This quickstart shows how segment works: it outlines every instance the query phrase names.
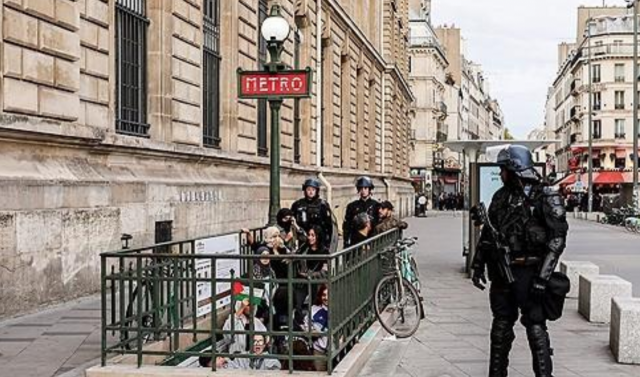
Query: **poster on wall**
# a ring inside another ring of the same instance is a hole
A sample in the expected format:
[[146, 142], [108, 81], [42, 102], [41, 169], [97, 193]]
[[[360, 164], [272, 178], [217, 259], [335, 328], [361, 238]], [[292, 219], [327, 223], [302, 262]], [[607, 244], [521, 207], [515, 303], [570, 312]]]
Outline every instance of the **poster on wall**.
[[[199, 281], [196, 285], [196, 296], [198, 304], [197, 316], [199, 317], [211, 313], [212, 309], [212, 301], [216, 301], [216, 309], [229, 305], [231, 299], [229, 295], [216, 300], [217, 297], [230, 292], [230, 283], [226, 282], [220, 282], [216, 283], [215, 292], [212, 292], [211, 283]], [[240, 254], [238, 233], [230, 235], [208, 238], [196, 241], [195, 246], [195, 254], [234, 255]], [[235, 270], [236, 276], [240, 273], [240, 259], [218, 259], [215, 266], [216, 278], [221, 279], [227, 279], [231, 277], [231, 270]], [[197, 278], [211, 279], [212, 275], [211, 259], [197, 259], [196, 266], [196, 274]]]

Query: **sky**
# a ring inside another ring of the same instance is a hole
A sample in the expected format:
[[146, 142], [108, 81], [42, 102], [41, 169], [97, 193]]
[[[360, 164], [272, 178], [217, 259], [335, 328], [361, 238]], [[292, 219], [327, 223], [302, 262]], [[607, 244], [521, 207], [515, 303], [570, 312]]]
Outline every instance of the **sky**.
[[[467, 58], [481, 64], [490, 83], [491, 96], [499, 101], [505, 116], [506, 125], [517, 139], [525, 138], [529, 131], [544, 124], [544, 111], [547, 92], [557, 73], [557, 45], [563, 41], [575, 41], [577, 9], [579, 5], [592, 6], [602, 6], [604, 0], [432, 0], [432, 24], [436, 26], [453, 24], [461, 29], [466, 42], [466, 50]], [[607, 6], [625, 6], [625, 0], [605, 0]]]

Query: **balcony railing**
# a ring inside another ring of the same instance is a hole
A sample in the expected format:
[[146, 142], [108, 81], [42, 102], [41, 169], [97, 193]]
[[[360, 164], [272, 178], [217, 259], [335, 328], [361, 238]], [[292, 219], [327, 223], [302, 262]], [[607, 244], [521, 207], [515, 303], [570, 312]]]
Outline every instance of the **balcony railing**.
[[615, 136], [616, 139], [624, 139], [626, 138], [626, 134], [624, 133], [616, 133]]
[[[633, 56], [633, 44], [603, 44], [605, 45], [591, 46], [591, 52], [592, 50], [591, 58], [595, 58], [602, 57], [607, 55], [614, 56]], [[588, 46], [585, 50], [588, 51]]]

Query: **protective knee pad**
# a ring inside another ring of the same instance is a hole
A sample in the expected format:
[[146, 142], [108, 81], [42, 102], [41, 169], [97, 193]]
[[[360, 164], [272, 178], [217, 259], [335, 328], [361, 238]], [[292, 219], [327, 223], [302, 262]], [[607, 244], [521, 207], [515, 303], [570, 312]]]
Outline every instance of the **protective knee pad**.
[[552, 372], [553, 368], [551, 356], [552, 352], [550, 345], [550, 341], [546, 326], [541, 324], [535, 324], [527, 327], [527, 335], [531, 351], [533, 368], [536, 377], [552, 377]]
[[532, 350], [536, 349], [536, 350], [540, 349], [549, 350], [550, 348], [550, 342], [549, 337], [546, 326], [542, 324], [534, 324], [526, 327], [528, 340]]
[[511, 344], [515, 338], [515, 334], [513, 330], [515, 323], [507, 319], [494, 318], [493, 323], [491, 329], [491, 339], [492, 343], [505, 344], [511, 345]]
[[491, 338], [489, 376], [492, 377], [508, 377], [509, 355], [515, 336], [513, 329], [515, 322], [507, 319], [494, 318], [491, 330]]

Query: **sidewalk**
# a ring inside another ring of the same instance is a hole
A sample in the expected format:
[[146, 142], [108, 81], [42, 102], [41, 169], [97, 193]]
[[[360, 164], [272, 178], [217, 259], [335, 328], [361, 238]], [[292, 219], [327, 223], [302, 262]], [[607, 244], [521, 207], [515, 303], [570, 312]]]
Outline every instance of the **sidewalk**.
[[62, 305], [42, 312], [0, 322], [0, 377], [19, 377], [84, 376], [84, 368], [78, 368], [88, 363], [94, 364], [99, 363], [101, 346], [100, 327], [100, 303], [99, 296], [93, 296]]
[[[483, 377], [488, 375], [489, 334], [491, 318], [488, 302], [488, 293], [475, 289], [460, 271], [463, 261], [460, 250], [459, 232], [462, 218], [441, 217], [410, 220], [410, 233], [420, 237], [417, 254], [426, 306], [426, 318], [418, 332], [412, 339], [398, 341], [385, 338], [359, 376], [378, 377], [384, 376], [415, 377], [465, 376]], [[577, 300], [569, 300], [566, 305], [564, 317], [558, 322], [552, 322], [549, 326], [554, 351], [554, 377], [605, 377], [640, 376], [640, 366], [628, 366], [616, 364], [608, 348], [609, 325], [596, 325], [588, 323], [577, 312]], [[517, 338], [511, 354], [510, 376], [532, 376], [530, 354], [524, 329], [519, 323], [516, 327]], [[604, 233], [607, 228], [598, 228]], [[570, 242], [569, 256], [572, 251]]]

